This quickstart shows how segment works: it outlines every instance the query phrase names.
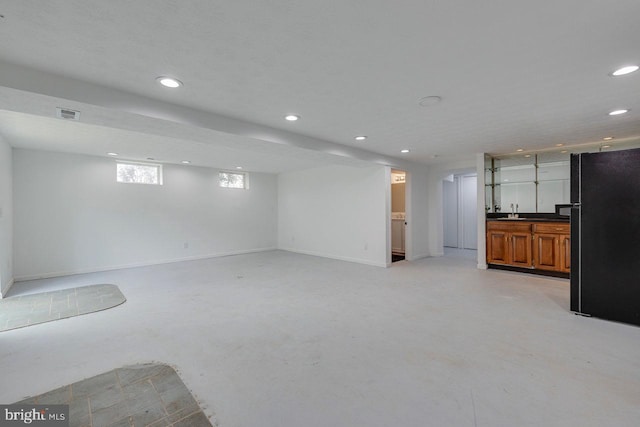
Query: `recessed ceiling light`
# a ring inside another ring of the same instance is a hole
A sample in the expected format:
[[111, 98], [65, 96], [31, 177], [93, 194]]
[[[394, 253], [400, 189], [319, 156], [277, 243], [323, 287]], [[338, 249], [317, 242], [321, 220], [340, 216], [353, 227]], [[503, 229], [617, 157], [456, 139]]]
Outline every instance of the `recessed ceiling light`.
[[561, 153], [563, 153], [563, 154], [568, 152], [568, 150], [562, 150]]
[[532, 155], [528, 154], [523, 157], [527, 158], [532, 157], [530, 156]]
[[161, 76], [156, 79], [161, 85], [162, 85], [169, 88], [177, 88], [183, 85], [184, 84], [180, 81], [174, 78], [165, 76]]
[[118, 156], [118, 153], [112, 152], [108, 152], [107, 155], [110, 156]]
[[558, 147], [561, 147], [565, 145], [563, 143], [559, 143], [555, 145]]
[[519, 152], [523, 152], [524, 150], [525, 149], [520, 148], [515, 151]]
[[189, 164], [192, 162], [188, 160], [182, 160], [181, 163], [184, 164]]
[[236, 166], [236, 169], [240, 170], [244, 168], [241, 166]]
[[360, 136], [356, 136], [354, 139], [358, 141], [362, 141], [367, 139], [367, 136], [362, 135]]
[[612, 116], [624, 114], [631, 110], [628, 109], [620, 109], [609, 112], [608, 114]]
[[295, 121], [299, 120], [300, 117], [297, 115], [287, 115], [286, 117], [285, 115], [285, 120], [290, 121]]
[[636, 71], [640, 68], [638, 65], [629, 65], [631, 66], [626, 66], [619, 69], [618, 69], [612, 73], [612, 76], [620, 76], [624, 75], [629, 74]]
[[441, 102], [442, 98], [439, 96], [428, 96], [420, 99], [419, 104], [420, 105], [424, 107], [427, 107], [435, 105]]
[[403, 149], [399, 152], [404, 153], [408, 153], [411, 151], [408, 149]]
[[615, 137], [607, 136], [609, 137], [604, 137], [603, 140], [608, 141], [615, 139], [613, 138]]

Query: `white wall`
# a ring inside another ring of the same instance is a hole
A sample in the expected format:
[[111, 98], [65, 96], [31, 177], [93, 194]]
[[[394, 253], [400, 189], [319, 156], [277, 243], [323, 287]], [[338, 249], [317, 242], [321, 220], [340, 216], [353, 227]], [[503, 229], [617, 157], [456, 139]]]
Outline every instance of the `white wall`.
[[444, 179], [442, 184], [443, 188], [443, 246], [448, 247], [458, 248], [458, 181], [451, 174], [452, 181]]
[[485, 160], [485, 153], [477, 153], [476, 158], [477, 186], [477, 231], [478, 235], [477, 260], [477, 267], [480, 269], [487, 269], [486, 254], [486, 206], [486, 187]]
[[477, 207], [478, 203], [477, 198], [477, 175], [460, 176], [461, 200], [461, 208], [460, 221], [462, 225], [462, 247], [466, 249], [477, 249]]
[[277, 238], [277, 180], [275, 175], [250, 173], [250, 190], [219, 188], [217, 181], [217, 170], [179, 165], [164, 165], [164, 186], [115, 183], [115, 159], [70, 154], [14, 149], [13, 163], [14, 177], [14, 274], [17, 280], [179, 260], [200, 258], [275, 248]]
[[412, 167], [407, 169], [407, 198], [406, 202], [407, 220], [408, 224], [406, 230], [406, 260], [413, 260], [422, 258], [433, 255], [430, 249], [430, 238], [431, 240], [430, 220], [429, 179], [428, 168], [425, 166]]
[[6, 293], [13, 282], [13, 259], [12, 255], [13, 233], [13, 214], [12, 169], [12, 149], [9, 144], [0, 137], [0, 298]]
[[382, 166], [360, 167], [332, 166], [307, 170], [283, 173], [278, 176], [278, 248], [290, 251], [380, 266], [387, 266], [387, 236], [389, 217], [389, 169]]

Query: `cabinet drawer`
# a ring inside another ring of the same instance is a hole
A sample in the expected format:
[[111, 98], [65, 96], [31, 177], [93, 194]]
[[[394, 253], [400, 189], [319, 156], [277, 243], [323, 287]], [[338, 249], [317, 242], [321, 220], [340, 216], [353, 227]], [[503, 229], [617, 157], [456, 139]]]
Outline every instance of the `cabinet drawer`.
[[514, 232], [531, 232], [532, 228], [532, 224], [529, 222], [507, 221], [487, 221], [487, 230], [496, 230]]
[[543, 223], [541, 224], [533, 224], [533, 233], [541, 233], [562, 234], [570, 234], [570, 223]]

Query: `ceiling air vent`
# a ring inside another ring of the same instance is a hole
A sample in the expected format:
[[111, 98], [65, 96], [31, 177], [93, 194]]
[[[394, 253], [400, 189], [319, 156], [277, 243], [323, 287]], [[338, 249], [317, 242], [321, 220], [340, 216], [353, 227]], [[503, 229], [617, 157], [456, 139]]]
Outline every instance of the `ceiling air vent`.
[[58, 107], [56, 109], [56, 116], [59, 118], [67, 120], [79, 120], [80, 114], [80, 112], [74, 110]]

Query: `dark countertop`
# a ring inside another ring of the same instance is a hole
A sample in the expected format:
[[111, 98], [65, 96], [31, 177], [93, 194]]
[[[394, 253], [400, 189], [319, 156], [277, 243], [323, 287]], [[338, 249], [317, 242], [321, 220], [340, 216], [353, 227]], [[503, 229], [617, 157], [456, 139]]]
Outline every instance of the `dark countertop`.
[[486, 213], [486, 221], [512, 221], [535, 222], [563, 222], [570, 223], [570, 217], [565, 215], [560, 215], [553, 213], [519, 213], [519, 218], [508, 218], [509, 213]]
[[538, 218], [521, 217], [517, 218], [487, 218], [486, 221], [509, 222], [564, 222], [569, 223], [570, 221], [569, 217], [563, 218]]

